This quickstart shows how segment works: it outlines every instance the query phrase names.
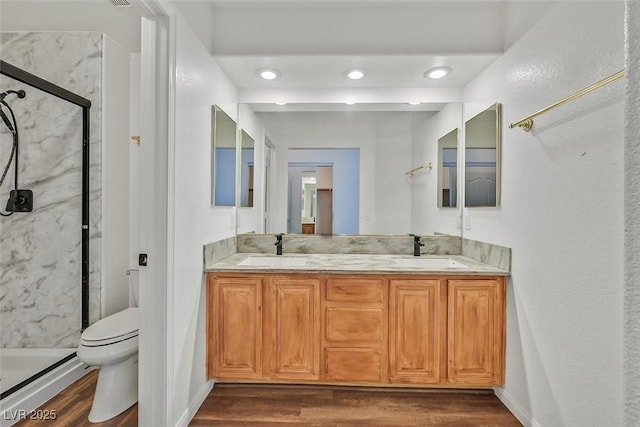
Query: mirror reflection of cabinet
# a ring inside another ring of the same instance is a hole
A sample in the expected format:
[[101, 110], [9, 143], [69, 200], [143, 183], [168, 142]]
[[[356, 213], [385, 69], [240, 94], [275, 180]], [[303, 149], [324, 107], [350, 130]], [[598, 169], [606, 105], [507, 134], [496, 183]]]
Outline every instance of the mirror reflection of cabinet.
[[316, 230], [316, 234], [322, 234], [329, 235], [333, 234], [333, 166], [319, 166], [317, 169], [317, 209]]
[[457, 207], [457, 174], [458, 170], [457, 166], [458, 148], [458, 127], [438, 140], [438, 207], [441, 208]]
[[211, 187], [212, 189], [212, 204], [215, 206], [235, 206], [236, 184], [236, 122], [215, 104], [212, 108], [212, 179]]
[[500, 205], [500, 148], [501, 144], [500, 127], [501, 106], [498, 102], [469, 120], [465, 124], [465, 207], [495, 207]]
[[255, 142], [253, 138], [248, 135], [246, 131], [242, 130], [241, 135], [241, 168], [240, 207], [254, 207], [254, 154]]
[[301, 181], [302, 189], [301, 194], [302, 198], [301, 221], [301, 230], [302, 234], [315, 234], [315, 227], [317, 206], [316, 181], [316, 172], [307, 171], [302, 173], [302, 183]]

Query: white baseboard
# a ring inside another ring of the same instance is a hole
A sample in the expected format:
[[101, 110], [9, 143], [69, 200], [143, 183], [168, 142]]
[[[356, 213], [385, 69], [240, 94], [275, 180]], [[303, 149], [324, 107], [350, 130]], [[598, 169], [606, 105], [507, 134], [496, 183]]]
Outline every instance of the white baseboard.
[[532, 417], [529, 413], [522, 408], [512, 397], [509, 393], [506, 392], [504, 388], [494, 387], [494, 392], [499, 399], [514, 415], [525, 427], [541, 427]]
[[21, 420], [29, 416], [30, 411], [33, 411], [89, 372], [88, 366], [75, 357], [47, 374], [22, 388], [1, 401], [0, 427], [9, 427]]
[[214, 384], [214, 380], [207, 380], [203, 385], [194, 398], [190, 404], [188, 409], [185, 411], [176, 424], [176, 427], [187, 427], [192, 419], [195, 415], [213, 388]]

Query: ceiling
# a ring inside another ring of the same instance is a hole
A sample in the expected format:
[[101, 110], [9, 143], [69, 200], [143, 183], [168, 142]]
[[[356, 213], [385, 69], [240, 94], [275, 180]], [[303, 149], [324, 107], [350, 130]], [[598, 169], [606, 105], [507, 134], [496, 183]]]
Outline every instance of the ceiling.
[[[427, 55], [423, 54], [405, 55], [305, 55], [239, 56], [216, 56], [217, 61], [233, 81], [236, 86], [242, 89], [273, 88], [301, 88], [314, 89], [330, 87], [335, 88], [390, 88], [401, 87], [406, 88], [463, 87], [499, 56], [496, 52], [492, 54], [457, 55]], [[444, 65], [451, 67], [454, 71], [443, 80], [426, 79], [422, 74], [428, 69]], [[266, 81], [258, 76], [256, 70], [271, 66], [282, 73], [278, 80]], [[345, 72], [352, 68], [362, 69], [366, 75], [361, 80], [349, 80]]]
[[[180, 13], [239, 90], [239, 100], [254, 105], [259, 111], [281, 111], [283, 107], [272, 104], [277, 100], [289, 102], [285, 109], [293, 110], [297, 104], [302, 111], [353, 108], [359, 107], [343, 105], [347, 99], [355, 100], [362, 108], [371, 109], [373, 104], [385, 104], [389, 109], [415, 111], [422, 110], [437, 111], [445, 102], [461, 101], [462, 89], [533, 25], [555, 2], [532, 0], [466, 0], [433, 1], [429, 0], [168, 0]], [[140, 52], [140, 16], [135, 8], [115, 8], [106, 0], [0, 0], [0, 27], [4, 31], [64, 31], [73, 30], [105, 32], [130, 52]], [[454, 72], [440, 80], [430, 80], [423, 77], [425, 70], [438, 65], [451, 66]], [[269, 82], [258, 77], [256, 70], [267, 66], [275, 68], [282, 74], [279, 79]], [[362, 80], [348, 80], [343, 73], [350, 67], [362, 68], [367, 72]], [[408, 101], [421, 101], [423, 106], [407, 106]]]
[[[176, 4], [195, 32], [239, 90], [239, 101], [250, 103], [256, 111], [322, 111], [364, 108], [370, 110], [373, 104], [380, 103], [395, 111], [439, 110], [445, 102], [462, 100], [462, 89], [533, 25], [554, 3], [542, 1], [472, 1], [388, 0], [211, 0], [207, 2], [184, 2]], [[454, 70], [450, 75], [440, 80], [428, 79], [422, 76], [427, 69], [445, 64]], [[267, 67], [274, 68], [280, 72], [279, 79], [269, 81], [259, 78], [257, 70]], [[344, 76], [349, 67], [365, 69], [365, 77], [360, 80], [350, 80]], [[360, 107], [343, 105], [349, 99], [357, 101]], [[424, 103], [418, 108], [406, 104], [412, 100]], [[274, 105], [275, 101], [287, 101], [286, 107]]]
[[0, 30], [5, 31], [95, 31], [106, 33], [129, 52], [140, 52], [140, 41], [141, 21], [139, 12], [134, 7], [116, 8], [107, 0], [0, 0]]

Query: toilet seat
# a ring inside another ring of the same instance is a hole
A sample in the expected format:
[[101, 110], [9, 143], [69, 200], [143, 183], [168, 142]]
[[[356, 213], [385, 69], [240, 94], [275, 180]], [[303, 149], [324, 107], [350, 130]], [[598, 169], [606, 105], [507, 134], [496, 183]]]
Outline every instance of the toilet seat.
[[138, 307], [131, 307], [124, 310], [104, 318], [96, 322], [85, 330], [81, 336], [81, 345], [87, 347], [100, 347], [114, 344], [137, 337], [139, 333], [138, 311]]
[[77, 353], [78, 358], [83, 362], [89, 365], [98, 366], [110, 365], [118, 363], [131, 357], [137, 354], [139, 344], [138, 335], [128, 339], [105, 345], [96, 345], [88, 346], [82, 343], [78, 346]]

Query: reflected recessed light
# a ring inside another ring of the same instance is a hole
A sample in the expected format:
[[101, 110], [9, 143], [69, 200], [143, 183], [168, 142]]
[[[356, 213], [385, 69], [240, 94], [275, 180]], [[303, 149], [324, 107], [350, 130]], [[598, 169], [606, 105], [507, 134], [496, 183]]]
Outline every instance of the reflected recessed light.
[[274, 69], [264, 68], [265, 69], [261, 69], [257, 70], [258, 75], [262, 78], [266, 80], [273, 80], [279, 77], [281, 75], [278, 71]]
[[275, 102], [276, 105], [282, 106], [286, 105], [286, 102], [282, 101]]
[[424, 77], [432, 79], [439, 79], [444, 77], [451, 73], [452, 70], [451, 67], [443, 66], [439, 67], [431, 68], [424, 73]]
[[416, 106], [421, 104], [421, 102], [408, 102], [409, 105]]
[[350, 101], [346, 101], [345, 104], [349, 105], [353, 105], [357, 103], [356, 102], [351, 100]]
[[364, 70], [355, 68], [349, 70], [345, 73], [348, 78], [354, 80], [362, 79], [364, 76]]

